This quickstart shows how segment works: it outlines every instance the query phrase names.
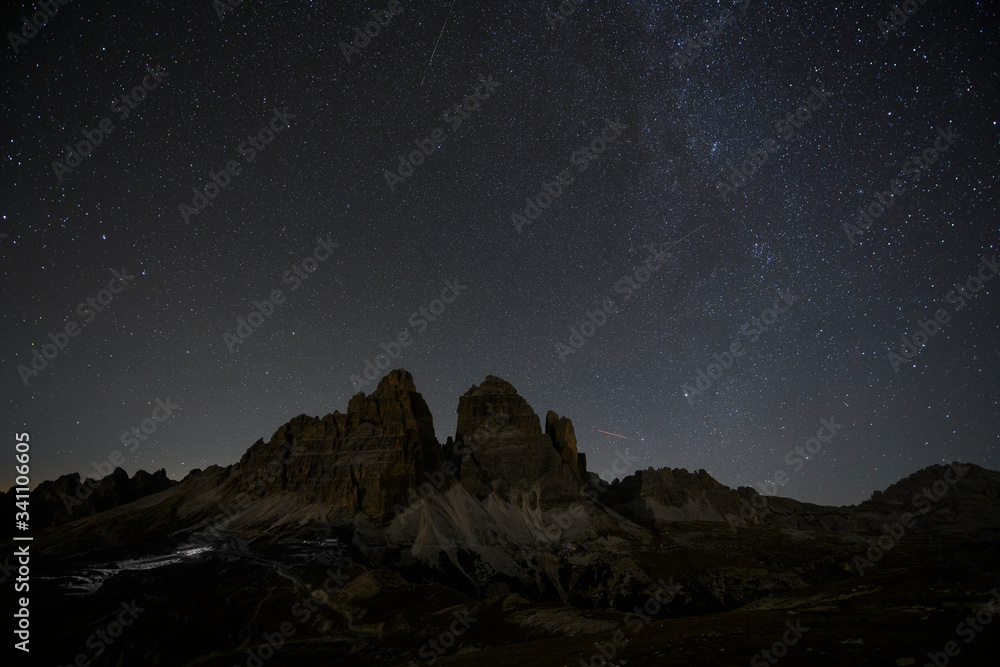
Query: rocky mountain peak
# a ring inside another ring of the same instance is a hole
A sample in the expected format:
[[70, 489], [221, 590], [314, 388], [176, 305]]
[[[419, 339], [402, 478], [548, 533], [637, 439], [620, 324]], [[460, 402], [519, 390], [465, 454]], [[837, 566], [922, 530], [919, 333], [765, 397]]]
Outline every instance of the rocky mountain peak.
[[379, 394], [390, 391], [397, 391], [416, 392], [415, 384], [412, 375], [407, 371], [403, 369], [395, 369], [382, 378], [378, 384], [374, 394]]
[[544, 433], [538, 415], [509, 382], [490, 374], [479, 386], [473, 386], [459, 399], [455, 446], [446, 451], [446, 455], [459, 469], [458, 477], [469, 492], [481, 499], [493, 493], [506, 500], [526, 498], [532, 506], [578, 498], [582, 482], [575, 435], [570, 421], [548, 412]]
[[473, 385], [463, 396], [478, 395], [503, 394], [517, 394], [516, 390], [510, 383], [503, 379], [493, 375], [487, 375], [483, 382], [479, 386]]
[[460, 397], [457, 411], [458, 417], [455, 441], [468, 438], [480, 428], [484, 428], [494, 434], [504, 431], [518, 431], [527, 436], [539, 436], [543, 434], [538, 416], [524, 398], [520, 396], [512, 385], [503, 379], [489, 375], [480, 386], [474, 385]]
[[395, 504], [409, 504], [412, 493], [423, 480], [425, 472], [438, 469], [441, 462], [441, 446], [436, 439], [432, 416], [410, 373], [398, 368], [386, 375], [371, 394], [358, 393], [350, 399], [346, 414], [335, 412], [322, 418], [300, 415], [279, 428], [267, 442], [259, 441], [248, 450], [239, 463], [236, 478], [240, 489], [260, 498], [289, 493], [290, 501], [298, 505], [319, 503], [331, 506], [333, 517], [351, 517], [361, 512], [377, 520], [389, 520]]

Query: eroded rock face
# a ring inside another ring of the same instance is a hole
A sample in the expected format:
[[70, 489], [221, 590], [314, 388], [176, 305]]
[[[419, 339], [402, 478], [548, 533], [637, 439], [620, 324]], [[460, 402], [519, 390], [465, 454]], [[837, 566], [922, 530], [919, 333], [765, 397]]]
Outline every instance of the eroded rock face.
[[583, 478], [586, 473], [585, 457], [577, 452], [577, 442], [572, 422], [566, 417], [559, 417], [555, 412], [550, 410], [546, 416], [546, 433], [552, 440], [557, 452], [564, 463], [575, 477], [578, 484], [582, 484]]
[[1000, 514], [996, 513], [997, 502], [1000, 498], [1000, 477], [997, 473], [973, 464], [954, 462], [945, 465], [932, 465], [916, 472], [880, 491], [875, 491], [870, 499], [856, 506], [859, 522], [871, 526], [880, 526], [879, 520], [883, 517], [897, 517], [906, 511], [915, 516], [915, 531], [925, 530], [931, 527], [944, 531], [961, 533], [987, 529], [1000, 530]]
[[441, 446], [435, 436], [432, 417], [409, 372], [397, 370], [384, 377], [371, 395], [360, 393], [351, 398], [345, 415], [335, 412], [322, 418], [299, 415], [277, 430], [267, 442], [260, 440], [251, 447], [227, 477], [235, 492], [248, 492], [256, 500], [284, 493], [299, 507], [313, 503], [331, 508], [331, 516], [351, 517], [362, 513], [378, 524], [390, 522], [398, 510], [425, 496], [431, 479], [435, 492], [442, 492], [457, 482], [480, 501], [494, 494], [502, 500], [538, 508], [580, 499], [584, 460], [578, 451], [572, 422], [549, 411], [544, 432], [537, 414], [507, 381], [489, 375], [480, 386], [473, 386], [459, 400], [456, 436]]
[[[631, 518], [642, 521], [673, 521], [680, 520], [725, 521], [727, 516], [739, 516], [741, 505], [740, 491], [722, 485], [704, 470], [690, 472], [685, 469], [662, 468], [658, 469], [649, 468], [609, 484], [601, 497], [602, 502]], [[750, 506], [743, 504], [745, 520]]]
[[264, 497], [281, 492], [293, 492], [300, 503], [326, 503], [347, 517], [362, 512], [377, 521], [391, 518], [395, 504], [409, 504], [412, 490], [423, 481], [424, 471], [438, 469], [441, 461], [441, 447], [435, 436], [431, 414], [421, 395], [416, 392], [412, 376], [404, 370], [395, 370], [383, 378], [372, 394], [359, 393], [350, 399], [346, 415], [335, 412], [322, 418], [300, 415], [278, 429], [268, 442], [259, 441], [243, 455], [234, 476], [240, 488], [255, 497]]
[[501, 499], [518, 503], [525, 500], [533, 507], [579, 499], [582, 478], [572, 422], [549, 412], [546, 422], [546, 433], [542, 431], [540, 420], [532, 408], [507, 381], [488, 375], [481, 385], [472, 387], [459, 399], [457, 429], [454, 446], [446, 451], [446, 456], [458, 469], [457, 479], [474, 496], [482, 500], [494, 492]]

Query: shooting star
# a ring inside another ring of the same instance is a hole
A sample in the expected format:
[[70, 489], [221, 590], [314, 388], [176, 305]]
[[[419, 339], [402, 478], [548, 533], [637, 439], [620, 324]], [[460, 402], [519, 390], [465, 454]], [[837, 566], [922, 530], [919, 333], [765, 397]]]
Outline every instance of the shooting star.
[[[449, 8], [449, 12], [447, 16], [441, 31], [433, 49], [427, 66], [428, 70], [433, 60], [437, 48], [450, 17], [455, 0], [453, 0]], [[427, 73], [426, 71], [420, 83], [421, 87], [423, 84]]]
[[598, 431], [599, 432], [625, 439], [627, 439], [627, 436], [624, 436], [597, 429]]
[[658, 257], [657, 258], [665, 253], [705, 226], [709, 223], [705, 223], [694, 230], [677, 241], [665, 250], [654, 257]]

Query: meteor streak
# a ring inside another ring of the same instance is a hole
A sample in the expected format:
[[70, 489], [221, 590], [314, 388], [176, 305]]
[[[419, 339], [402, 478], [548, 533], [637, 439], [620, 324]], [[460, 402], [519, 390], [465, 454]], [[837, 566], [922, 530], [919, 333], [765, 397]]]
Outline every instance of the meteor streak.
[[[452, 12], [455, 0], [452, 0], [449, 11], [441, 31], [432, 51], [427, 67], [429, 68], [435, 54], [437, 48]], [[426, 71], [419, 84], [422, 86], [427, 74]]]

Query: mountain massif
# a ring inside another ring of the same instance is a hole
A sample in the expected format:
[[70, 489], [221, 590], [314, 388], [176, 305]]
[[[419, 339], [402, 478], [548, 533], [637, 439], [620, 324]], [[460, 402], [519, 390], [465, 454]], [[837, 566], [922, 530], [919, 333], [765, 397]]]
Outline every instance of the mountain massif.
[[[33, 541], [36, 634], [38, 652], [53, 664], [166, 665], [499, 665], [697, 665], [834, 664], [923, 664], [953, 640], [971, 665], [996, 653], [1000, 624], [985, 626], [965, 643], [955, 625], [1000, 603], [1000, 548], [1000, 473], [960, 462], [923, 469], [855, 507], [824, 507], [722, 486], [705, 470], [641, 469], [609, 484], [588, 469], [570, 420], [549, 411], [543, 420], [509, 383], [491, 375], [458, 399], [456, 434], [439, 442], [430, 411], [406, 370], [385, 375], [373, 393], [352, 396], [345, 413], [295, 417], [247, 450], [237, 464], [194, 471], [180, 482], [139, 471], [131, 480], [120, 468], [99, 482], [83, 484], [76, 474], [40, 484], [32, 494], [33, 526], [46, 528]], [[95, 640], [116, 610], [128, 603], [142, 609], [116, 641]]]

